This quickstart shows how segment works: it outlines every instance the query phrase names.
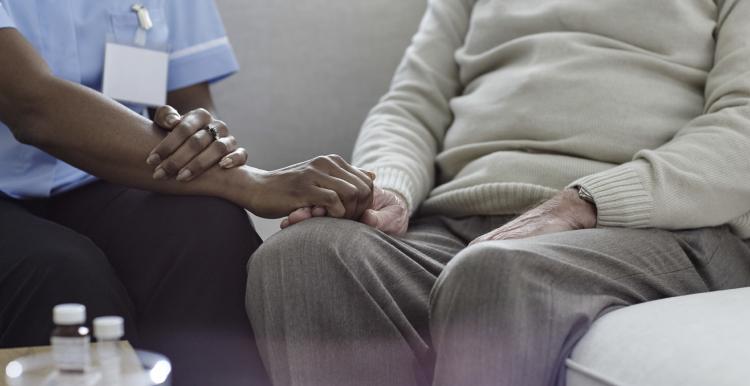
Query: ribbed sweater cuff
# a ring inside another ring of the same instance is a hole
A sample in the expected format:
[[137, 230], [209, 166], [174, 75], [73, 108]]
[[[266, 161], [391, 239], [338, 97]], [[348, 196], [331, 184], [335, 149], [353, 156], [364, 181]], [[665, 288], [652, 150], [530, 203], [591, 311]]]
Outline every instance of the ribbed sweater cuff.
[[382, 167], [370, 170], [376, 174], [375, 184], [380, 188], [393, 191], [402, 195], [406, 201], [410, 214], [413, 214], [417, 207], [420, 203], [416, 202], [420, 196], [409, 174], [399, 169], [387, 167]]
[[584, 177], [572, 183], [569, 187], [583, 186], [593, 197], [598, 211], [598, 225], [605, 227], [617, 227], [642, 228], [650, 226], [653, 213], [654, 205], [651, 195], [645, 188], [640, 176], [636, 171], [636, 165], [629, 163], [599, 173]]

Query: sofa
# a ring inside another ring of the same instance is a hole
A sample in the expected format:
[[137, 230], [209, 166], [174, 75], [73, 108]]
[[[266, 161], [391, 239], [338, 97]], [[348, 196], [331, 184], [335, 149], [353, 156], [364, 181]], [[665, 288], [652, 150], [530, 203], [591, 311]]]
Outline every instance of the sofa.
[[[248, 148], [250, 163], [261, 168], [277, 168], [321, 154], [336, 153], [349, 156], [360, 125], [369, 110], [387, 89], [392, 74], [417, 27], [425, 6], [425, 0], [217, 0], [242, 67], [241, 74], [214, 87], [221, 116], [229, 123], [238, 139]], [[733, 386], [750, 385], [750, 288], [745, 288], [655, 301], [614, 311], [599, 319], [577, 345], [567, 363], [567, 385], [572, 386], [614, 385], [621, 386]], [[255, 218], [261, 236], [267, 237], [278, 229], [278, 222]]]

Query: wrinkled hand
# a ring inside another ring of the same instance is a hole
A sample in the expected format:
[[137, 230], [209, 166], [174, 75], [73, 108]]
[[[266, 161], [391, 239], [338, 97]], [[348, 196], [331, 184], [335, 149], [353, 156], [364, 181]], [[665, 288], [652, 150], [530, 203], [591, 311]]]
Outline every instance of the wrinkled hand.
[[376, 187], [375, 189], [373, 203], [371, 208], [365, 211], [360, 221], [385, 233], [396, 235], [401, 235], [405, 234], [408, 228], [410, 214], [405, 199], [399, 194], [392, 191], [380, 189]]
[[591, 228], [595, 227], [597, 219], [595, 206], [578, 197], [578, 192], [573, 189], [566, 189], [551, 199], [499, 228], [479, 237], [471, 242], [472, 245], [483, 241], [518, 239], [552, 233]]
[[[375, 228], [383, 232], [395, 235], [403, 235], [407, 230], [409, 222], [409, 211], [407, 207], [406, 202], [398, 193], [382, 189], [378, 187], [374, 187], [373, 194], [373, 199], [371, 207], [364, 211], [359, 221]], [[318, 207], [306, 207], [297, 210], [291, 213], [288, 218], [284, 219], [281, 224], [282, 229], [313, 217], [322, 217], [327, 215], [326, 209]]]
[[372, 190], [372, 179], [364, 172], [348, 164], [342, 157], [335, 155], [319, 157], [274, 171], [265, 171], [249, 168], [252, 172], [251, 179], [255, 186], [245, 191], [253, 193], [231, 200], [242, 205], [261, 217], [278, 218], [304, 207], [318, 207], [332, 217], [354, 219], [359, 219], [366, 209], [370, 208], [373, 199]]
[[[171, 176], [177, 176], [177, 180], [185, 182], [193, 180], [207, 170], [218, 164], [223, 168], [227, 169], [243, 165], [247, 162], [247, 153], [245, 149], [238, 147], [236, 139], [229, 134], [229, 130], [224, 122], [217, 120], [205, 109], [194, 110], [182, 116], [171, 106], [161, 106], [156, 112], [154, 119], [154, 124], [170, 132], [152, 151], [147, 159], [148, 164], [155, 167], [153, 179], [165, 179]], [[215, 129], [218, 135], [218, 139], [214, 139], [213, 135], [209, 132], [209, 128]]]

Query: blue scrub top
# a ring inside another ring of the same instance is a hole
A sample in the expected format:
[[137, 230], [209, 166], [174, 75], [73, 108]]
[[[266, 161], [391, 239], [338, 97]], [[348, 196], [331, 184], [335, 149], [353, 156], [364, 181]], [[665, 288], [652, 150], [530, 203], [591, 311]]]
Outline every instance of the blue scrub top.
[[[136, 3], [144, 5], [151, 15], [153, 27], [147, 34], [147, 48], [167, 49], [170, 53], [168, 87], [170, 91], [205, 82], [214, 82], [232, 74], [239, 68], [213, 0], [0, 0], [0, 28], [16, 28], [35, 48], [46, 61], [56, 76], [101, 91], [104, 60], [104, 51], [107, 40], [132, 45], [139, 25], [137, 15], [130, 8]], [[0, 122], [0, 194], [20, 199], [48, 197], [74, 189], [95, 180], [92, 176], [63, 162], [36, 148], [17, 142], [8, 127]], [[135, 111], [143, 114], [143, 106], [127, 106]]]

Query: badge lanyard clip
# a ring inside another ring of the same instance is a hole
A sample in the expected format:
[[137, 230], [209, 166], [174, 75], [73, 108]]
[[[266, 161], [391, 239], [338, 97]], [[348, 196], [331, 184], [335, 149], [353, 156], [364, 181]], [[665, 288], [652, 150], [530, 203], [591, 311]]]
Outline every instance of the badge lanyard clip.
[[136, 13], [138, 19], [139, 27], [136, 33], [135, 39], [134, 43], [138, 46], [142, 47], [146, 45], [147, 31], [154, 27], [148, 9], [140, 3], [135, 3], [131, 8], [132, 11]]

